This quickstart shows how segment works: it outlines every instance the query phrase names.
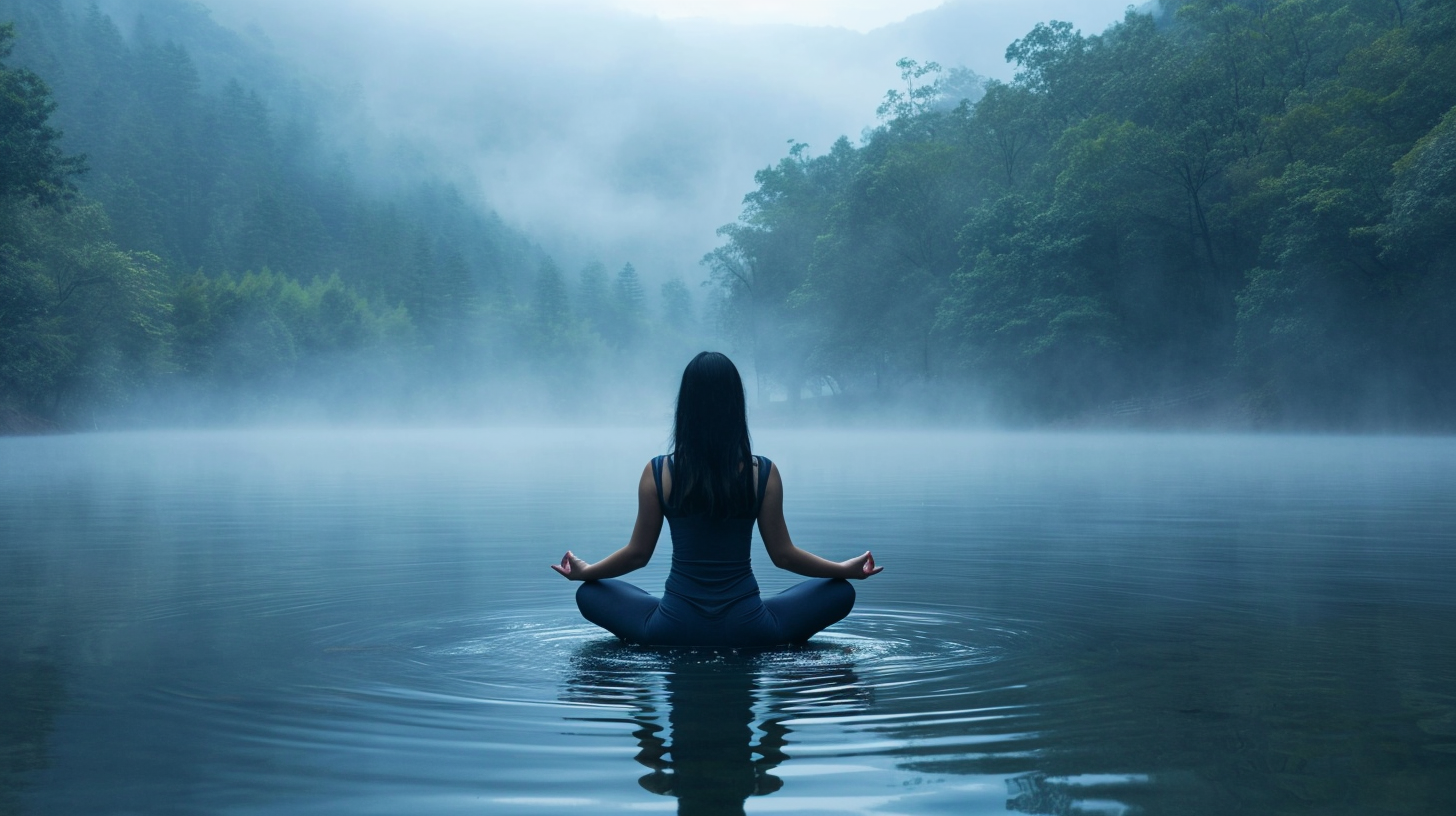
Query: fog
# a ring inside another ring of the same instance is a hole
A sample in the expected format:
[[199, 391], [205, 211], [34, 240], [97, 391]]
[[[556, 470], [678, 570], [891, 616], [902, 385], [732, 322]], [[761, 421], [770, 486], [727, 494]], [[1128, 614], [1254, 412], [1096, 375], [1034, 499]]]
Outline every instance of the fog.
[[[1455, 439], [1370, 432], [1456, 431], [1456, 3], [1161, 0], [1157, 15], [1098, 0], [595, 0], [0, 0], [0, 768], [0, 813], [639, 813], [737, 813], [1456, 813]], [[751, 520], [678, 516], [645, 460], [670, 447], [679, 372], [705, 347], [729, 352], [744, 376], [754, 452], [769, 454], [755, 492], [772, 548], [743, 555]], [[617, 642], [549, 567], [564, 550], [596, 562], [631, 538], [634, 547], [574, 579], [621, 577], [708, 609], [701, 647], [751, 612], [787, 649], [658, 649]], [[811, 603], [868, 574], [855, 556], [872, 549], [885, 575], [856, 583], [858, 610]], [[827, 562], [784, 548], [779, 502], [799, 544]], [[673, 515], [659, 550], [641, 536]], [[937, 86], [927, 61], [955, 70]]]
[[[281, 57], [358, 103], [335, 137], [358, 153], [373, 152], [379, 165], [391, 162], [389, 145], [409, 144], [431, 170], [456, 178], [570, 269], [595, 258], [614, 266], [631, 260], [649, 282], [677, 274], [698, 278], [697, 260], [718, 243], [713, 230], [736, 219], [755, 172], [785, 156], [790, 139], [808, 143], [815, 152], [876, 123], [875, 110], [885, 91], [900, 84], [895, 61], [903, 57], [968, 68], [983, 76], [1011, 79], [1004, 49], [1039, 21], [1062, 18], [1094, 34], [1123, 15], [1122, 0], [962, 0], [904, 18], [888, 4], [805, 5], [799, 19], [840, 19], [840, 25], [887, 23], [864, 33], [845, 27], [733, 22], [696, 17], [664, 19], [598, 2], [492, 2], [364, 0], [207, 0], [221, 23], [265, 37]], [[764, 4], [748, 4], [736, 19], [793, 18]], [[711, 10], [707, 4], [683, 4], [678, 13]]]
[[[528, 3], [227, 0], [0, 0], [0, 72], [35, 120], [52, 119], [0, 203], [0, 244], [15, 248], [0, 281], [23, 302], [0, 357], [3, 428], [59, 427], [287, 416], [300, 399], [322, 420], [471, 420], [498, 414], [640, 417], [643, 401], [666, 406], [680, 366], [701, 348], [722, 348], [740, 362], [754, 401], [811, 416], [882, 416], [1010, 425], [1343, 428], [1449, 427], [1456, 395], [1447, 352], [1456, 342], [1449, 228], [1456, 119], [1451, 88], [1446, 7], [1348, 4], [1342, 14], [1295, 18], [1296, 6], [1250, 3], [1216, 18], [1191, 0], [1143, 4], [1036, 2], [709, 4], [695, 0], [556, 0]], [[1398, 39], [1421, 58], [1371, 73]]]

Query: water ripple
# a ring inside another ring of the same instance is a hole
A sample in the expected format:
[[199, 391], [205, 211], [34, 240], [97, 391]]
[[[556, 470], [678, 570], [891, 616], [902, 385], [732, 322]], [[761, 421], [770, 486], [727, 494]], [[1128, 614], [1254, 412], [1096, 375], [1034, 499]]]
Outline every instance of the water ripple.
[[[1026, 763], [1037, 754], [1037, 707], [1026, 697], [1027, 683], [1007, 682], [1005, 669], [1039, 634], [1024, 626], [958, 610], [864, 609], [806, 645], [755, 651], [650, 648], [627, 645], [578, 620], [528, 611], [504, 615], [334, 625], [317, 632], [312, 651], [298, 659], [310, 667], [309, 681], [284, 689], [231, 691], [177, 684], [156, 688], [146, 702], [159, 716], [212, 733], [228, 733], [233, 751], [293, 757], [290, 774], [306, 766], [317, 791], [356, 783], [364, 776], [402, 786], [478, 783], [483, 773], [495, 790], [511, 780], [481, 768], [490, 756], [510, 751], [518, 777], [580, 760], [621, 766], [641, 790], [691, 799], [707, 768], [740, 768], [744, 797], [776, 792], [785, 784], [809, 793], [851, 774], [874, 773], [903, 780], [923, 779], [926, 763]], [[545, 807], [537, 791], [495, 801], [505, 809]], [[383, 772], [376, 757], [403, 752], [418, 759]], [[946, 788], [945, 796], [961, 797], [965, 790]]]

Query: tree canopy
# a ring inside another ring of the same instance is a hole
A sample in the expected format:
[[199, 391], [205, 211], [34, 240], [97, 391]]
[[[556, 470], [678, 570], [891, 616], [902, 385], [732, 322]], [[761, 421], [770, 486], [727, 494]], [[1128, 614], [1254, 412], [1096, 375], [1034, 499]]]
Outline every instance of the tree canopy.
[[1203, 400], [1257, 423], [1326, 426], [1450, 424], [1456, 408], [1456, 278], [1453, 274], [1452, 146], [1456, 99], [1456, 4], [1446, 0], [1173, 0], [1156, 15], [1132, 11], [1102, 34], [1087, 36], [1060, 21], [1040, 24], [1006, 51], [1018, 70], [1012, 83], [986, 82], [980, 99], [937, 105], [938, 66], [901, 61], [908, 88], [888, 93], [878, 126], [856, 146], [843, 139], [819, 156], [796, 144], [781, 162], [760, 172], [739, 221], [719, 231], [725, 242], [703, 260], [726, 297], [723, 320], [778, 388], [795, 397], [806, 383], [828, 380], [845, 387], [893, 389], [926, 382], [940, 383], [1007, 420], [1063, 422]]
[[[560, 271], [541, 249], [449, 183], [425, 172], [399, 183], [383, 183], [378, 168], [358, 168], [320, 135], [319, 91], [269, 96], [244, 84], [250, 77], [275, 77], [272, 87], [295, 87], [302, 82], [214, 22], [203, 8], [185, 0], [147, 0], [127, 33], [94, 5], [76, 13], [60, 0], [0, 0], [0, 58], [0, 427], [90, 427], [121, 421], [212, 421], [273, 415], [289, 404], [344, 417], [361, 412], [405, 417], [498, 409], [506, 400], [497, 384], [528, 379], [546, 391], [575, 392], [585, 374], [605, 358], [672, 352], [696, 333], [696, 326], [663, 327], [657, 344], [639, 343], [654, 326], [645, 317], [647, 290], [630, 264], [590, 302], [572, 303]], [[195, 61], [189, 43], [205, 50]]]
[[[29, 70], [6, 66], [0, 62], [0, 199], [27, 199], [39, 204], [53, 204], [69, 197], [76, 191], [71, 178], [83, 171], [84, 159], [78, 156], [65, 156], [59, 144], [61, 133], [49, 121], [55, 107], [48, 88], [38, 76]], [[13, 51], [15, 33], [13, 23], [0, 24], [0, 61], [7, 60]]]

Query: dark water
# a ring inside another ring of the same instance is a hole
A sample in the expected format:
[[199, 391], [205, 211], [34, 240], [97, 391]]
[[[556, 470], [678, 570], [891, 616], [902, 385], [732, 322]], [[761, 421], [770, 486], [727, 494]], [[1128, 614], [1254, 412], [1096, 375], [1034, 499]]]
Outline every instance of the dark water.
[[[593, 560], [626, 540], [638, 473], [664, 439], [657, 431], [469, 431], [125, 435], [0, 440], [0, 814], [528, 814], [657, 811], [689, 813], [1456, 813], [1456, 442], [1441, 439], [902, 434], [760, 432], [756, 442], [785, 472], [789, 525], [800, 545], [841, 559], [872, 547], [887, 572], [861, 584], [857, 612], [807, 647], [756, 654], [657, 651], [621, 646], [575, 617], [572, 588], [546, 567], [567, 546]], [[670, 542], [638, 582], [660, 590]], [[766, 592], [791, 583], [758, 559]]]

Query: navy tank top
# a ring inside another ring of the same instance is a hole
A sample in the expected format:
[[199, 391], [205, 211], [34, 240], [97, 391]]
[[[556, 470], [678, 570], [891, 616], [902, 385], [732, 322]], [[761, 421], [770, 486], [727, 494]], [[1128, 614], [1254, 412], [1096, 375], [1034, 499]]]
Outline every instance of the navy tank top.
[[759, 595], [759, 588], [751, 568], [750, 558], [752, 531], [761, 507], [772, 463], [766, 457], [758, 456], [759, 470], [757, 489], [752, 515], [713, 520], [705, 513], [675, 514], [670, 511], [663, 494], [662, 469], [672, 467], [669, 456], [660, 456], [651, 460], [658, 500], [669, 525], [673, 549], [671, 569], [664, 589], [665, 601], [672, 601], [675, 607], [686, 606], [701, 616], [710, 618], [722, 616], [737, 603]]

